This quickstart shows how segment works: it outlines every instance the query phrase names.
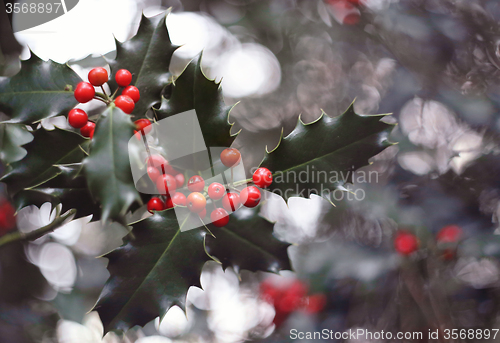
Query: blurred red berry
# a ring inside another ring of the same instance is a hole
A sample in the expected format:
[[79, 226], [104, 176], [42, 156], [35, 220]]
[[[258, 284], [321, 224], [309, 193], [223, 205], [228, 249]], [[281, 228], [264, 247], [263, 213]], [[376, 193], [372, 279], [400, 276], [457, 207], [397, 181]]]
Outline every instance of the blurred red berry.
[[419, 244], [418, 238], [413, 234], [409, 232], [405, 231], [399, 231], [396, 236], [394, 240], [394, 244], [396, 251], [403, 255], [409, 255], [417, 250], [418, 250]]
[[455, 243], [459, 241], [462, 237], [463, 233], [462, 229], [459, 226], [455, 225], [450, 225], [443, 227], [438, 233], [436, 237], [438, 243]]
[[326, 304], [327, 300], [326, 296], [323, 294], [316, 294], [308, 296], [304, 300], [304, 305], [303, 309], [306, 313], [311, 314], [317, 313], [323, 310]]
[[8, 232], [14, 228], [16, 224], [15, 210], [13, 206], [9, 202], [5, 200], [1, 200], [0, 203], [0, 235], [2, 235]]

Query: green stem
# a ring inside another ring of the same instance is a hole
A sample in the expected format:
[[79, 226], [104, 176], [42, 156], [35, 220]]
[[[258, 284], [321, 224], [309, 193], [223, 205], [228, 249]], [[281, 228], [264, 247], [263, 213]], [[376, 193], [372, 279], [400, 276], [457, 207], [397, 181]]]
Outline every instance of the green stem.
[[246, 184], [253, 181], [252, 177], [251, 179], [250, 177], [249, 179], [237, 181], [236, 183], [235, 181], [233, 186], [237, 187], [238, 186], [245, 184]]
[[113, 93], [110, 98], [112, 101], [116, 95], [118, 91], [118, 87]]
[[64, 224], [65, 220], [76, 213], [76, 209], [71, 209], [63, 215], [55, 218], [53, 222], [45, 226], [30, 232], [24, 233], [19, 231], [9, 234], [0, 237], [0, 247], [18, 241], [33, 241], [53, 231], [58, 228]]
[[101, 86], [102, 91], [105, 99], [108, 100], [109, 100], [109, 98], [103, 86]]

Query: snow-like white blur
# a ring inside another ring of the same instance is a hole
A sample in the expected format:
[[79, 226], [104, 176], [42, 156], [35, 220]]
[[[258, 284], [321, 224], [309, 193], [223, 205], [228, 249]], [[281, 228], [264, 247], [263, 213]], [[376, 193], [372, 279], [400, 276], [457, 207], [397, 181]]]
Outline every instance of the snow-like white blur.
[[251, 290], [240, 287], [239, 281], [237, 275], [230, 269], [223, 271], [221, 267], [211, 268], [214, 264], [208, 263], [204, 268], [201, 277], [201, 283], [204, 290], [195, 287], [191, 287], [188, 293], [188, 301], [198, 308], [204, 310], [209, 311], [207, 319], [209, 328], [213, 331], [216, 336], [215, 342], [242, 342], [249, 338], [249, 334], [258, 329], [260, 336], [272, 333], [265, 329], [271, 328], [274, 315], [274, 308], [266, 302], [262, 300]]
[[[281, 70], [278, 60], [272, 52], [260, 44], [241, 44], [236, 37], [211, 17], [203, 13], [182, 12], [168, 14], [167, 25], [172, 43], [181, 46], [175, 53], [176, 56], [186, 62], [203, 52], [203, 64], [209, 72], [209, 77], [223, 80], [223, 91], [226, 96], [234, 98], [263, 95], [277, 89], [281, 79]], [[138, 8], [137, 3], [131, 0], [81, 0], [78, 5], [66, 14], [45, 24], [16, 33], [16, 38], [25, 48], [22, 54], [23, 59], [29, 58], [29, 48], [42, 59], [51, 59], [62, 64], [69, 60], [79, 60], [91, 54], [96, 56], [105, 54], [115, 49], [115, 36], [120, 42], [127, 39], [137, 30], [142, 10], [148, 17], [164, 12], [166, 8], [161, 7], [161, 1], [155, 6], [144, 8]], [[88, 69], [79, 70], [77, 65], [72, 67], [85, 81]], [[13, 20], [15, 27], [16, 15]], [[81, 107], [86, 110], [90, 108]]]
[[[115, 43], [113, 35], [120, 41], [127, 39], [132, 29], [138, 25], [139, 20], [136, 1], [128, 0], [80, 0], [78, 4], [69, 12], [47, 23], [15, 33], [16, 38], [25, 48], [22, 55], [23, 60], [29, 57], [28, 45], [41, 59], [51, 59], [59, 63], [64, 63], [71, 59], [80, 59], [92, 54], [104, 54], [115, 49]], [[16, 16], [13, 15], [13, 26], [16, 27]]]
[[[77, 276], [77, 271], [76, 262], [73, 253], [68, 247], [74, 245], [78, 240], [82, 231], [83, 226], [89, 221], [88, 217], [70, 221], [47, 235], [42, 237], [27, 245], [26, 252], [28, 258], [30, 262], [38, 266], [42, 274], [55, 290], [69, 292], [73, 286]], [[48, 202], [43, 204], [40, 208], [32, 205], [22, 209], [18, 212], [17, 223], [19, 230], [26, 233], [40, 228], [49, 224], [55, 219], [56, 213], [56, 208], [52, 209], [52, 205]], [[49, 241], [51, 237], [56, 241]], [[53, 292], [53, 296], [57, 295]]]

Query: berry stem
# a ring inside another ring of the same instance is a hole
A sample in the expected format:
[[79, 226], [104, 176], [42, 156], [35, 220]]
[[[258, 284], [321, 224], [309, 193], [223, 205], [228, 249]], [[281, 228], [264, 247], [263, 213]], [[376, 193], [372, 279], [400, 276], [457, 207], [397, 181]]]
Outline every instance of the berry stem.
[[235, 182], [233, 186], [237, 187], [238, 186], [245, 184], [246, 184], [253, 181], [253, 179], [252, 178], [248, 178], [250, 179], [242, 180]]
[[53, 231], [63, 225], [68, 218], [76, 214], [76, 209], [71, 209], [64, 214], [55, 218], [53, 222], [47, 225], [33, 231], [26, 233], [18, 231], [10, 234], [5, 235], [0, 238], [0, 247], [18, 241], [33, 241]]
[[100, 97], [96, 97], [95, 95], [94, 99], [99, 100], [103, 102], [108, 105], [109, 103], [109, 101], [107, 101], [104, 99]]
[[101, 87], [103, 94], [106, 100], [109, 100], [109, 98], [103, 86], [104, 85], [99, 86]]
[[113, 93], [110, 98], [111, 100], [115, 98], [113, 97], [115, 97], [117, 93], [119, 88], [117, 88]]
[[234, 174], [233, 167], [230, 168], [231, 173], [230, 180], [230, 185], [233, 186]]
[[198, 216], [198, 217], [207, 231], [208, 231], [209, 234], [215, 238], [216, 238], [216, 237], [206, 225], [203, 221], [202, 218]]

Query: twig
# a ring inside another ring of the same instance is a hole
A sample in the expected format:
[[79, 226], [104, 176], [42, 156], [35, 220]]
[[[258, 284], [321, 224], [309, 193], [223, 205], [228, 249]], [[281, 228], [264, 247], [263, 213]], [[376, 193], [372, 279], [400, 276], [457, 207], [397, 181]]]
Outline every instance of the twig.
[[55, 230], [64, 224], [65, 220], [70, 217], [76, 213], [76, 209], [72, 209], [67, 212], [61, 216], [55, 218], [53, 222], [45, 226], [30, 232], [24, 233], [19, 231], [5, 235], [0, 238], [0, 247], [18, 241], [22, 241], [24, 240], [29, 241], [33, 241]]

